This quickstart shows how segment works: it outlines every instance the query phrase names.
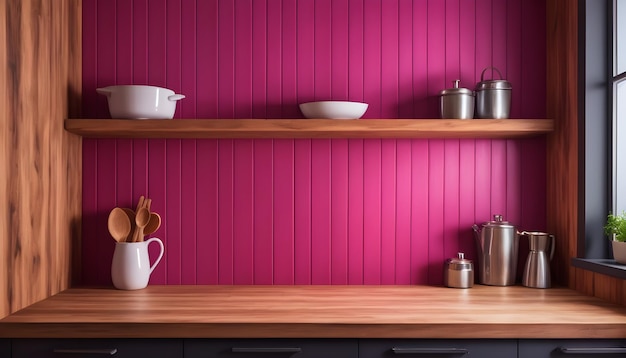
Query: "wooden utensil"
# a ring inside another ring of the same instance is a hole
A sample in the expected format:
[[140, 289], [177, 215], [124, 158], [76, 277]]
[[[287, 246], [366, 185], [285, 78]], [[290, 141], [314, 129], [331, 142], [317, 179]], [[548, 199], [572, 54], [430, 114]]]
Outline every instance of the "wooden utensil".
[[136, 217], [135, 211], [130, 208], [122, 208], [122, 209], [126, 214], [128, 217], [130, 222], [131, 228], [127, 237], [124, 241], [128, 242], [132, 242], [133, 237], [135, 233], [136, 228], [135, 219], [135, 215]]
[[148, 209], [142, 206], [136, 213], [135, 219], [136, 227], [135, 234], [133, 240], [133, 242], [143, 241], [144, 231], [145, 226], [147, 225], [150, 219], [150, 213]]
[[108, 229], [112, 237], [118, 242], [124, 242], [127, 238], [131, 230], [131, 224], [129, 219], [126, 213], [121, 208], [117, 207], [110, 212], [108, 219]]
[[161, 218], [159, 214], [155, 212], [151, 212], [150, 214], [150, 218], [148, 223], [144, 229], [144, 233], [145, 235], [149, 235], [153, 233], [158, 230], [161, 224]]

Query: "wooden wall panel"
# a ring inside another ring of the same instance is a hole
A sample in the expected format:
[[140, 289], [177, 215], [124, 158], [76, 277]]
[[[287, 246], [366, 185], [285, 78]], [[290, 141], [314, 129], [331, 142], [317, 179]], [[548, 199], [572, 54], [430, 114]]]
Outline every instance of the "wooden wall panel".
[[547, 206], [549, 230], [559, 237], [565, 238], [556, 249], [554, 258], [555, 276], [559, 278], [560, 283], [575, 287], [577, 279], [576, 272], [570, 265], [570, 258], [577, 257], [577, 242], [580, 232], [579, 211], [583, 201], [581, 192], [584, 188], [579, 182], [581, 166], [579, 133], [578, 112], [578, 3], [566, 0], [552, 0], [547, 2], [547, 44], [551, 54], [547, 58], [547, 87], [548, 117], [555, 119], [555, 132], [548, 137], [547, 150], [548, 169], [547, 176]]
[[[109, 284], [110, 260], [114, 245], [106, 230], [106, 217], [113, 205], [132, 206], [142, 193], [154, 197], [153, 208], [165, 215], [164, 227], [155, 234], [166, 241], [166, 256], [152, 276], [152, 283], [363, 284], [441, 284], [443, 260], [463, 249], [471, 259], [475, 249], [470, 225], [484, 222], [497, 212], [522, 228], [545, 231], [545, 138], [516, 140], [379, 140], [375, 139], [289, 140], [85, 140], [85, 238], [83, 283]], [[112, 84], [143, 83], [169, 87], [188, 96], [178, 103], [176, 118], [301, 118], [298, 102], [336, 98], [369, 102], [366, 118], [438, 118], [438, 93], [459, 78], [462, 86], [473, 88], [485, 67], [496, 66], [513, 85], [512, 117], [545, 118], [545, 3], [540, 0], [346, 0], [220, 1], [174, 0], [113, 2], [84, 0], [84, 97], [85, 117], [108, 117], [105, 97], [94, 95], [95, 88]]]
[[80, 115], [81, 65], [80, 41], [81, 35], [81, 0], [44, 1], [40, 0], [2, 0], [0, 4], [0, 19], [5, 27], [0, 46], [0, 69], [1, 107], [0, 135], [2, 146], [0, 160], [0, 192], [2, 200], [0, 211], [0, 287], [0, 317], [6, 315], [69, 287], [78, 269], [73, 254], [78, 251], [81, 220], [81, 139], [64, 131], [63, 120], [69, 116]]

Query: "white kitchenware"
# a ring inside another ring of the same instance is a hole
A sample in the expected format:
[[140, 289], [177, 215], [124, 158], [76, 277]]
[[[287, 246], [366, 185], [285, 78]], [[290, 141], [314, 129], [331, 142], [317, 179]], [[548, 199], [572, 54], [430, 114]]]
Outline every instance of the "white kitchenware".
[[110, 114], [112, 118], [121, 119], [172, 119], [174, 115], [177, 101], [186, 97], [181, 94], [175, 94], [175, 92], [169, 89], [154, 86], [142, 85], [117, 85], [96, 89], [97, 93], [107, 96], [109, 109]]
[[[111, 274], [114, 287], [125, 290], [135, 290], [147, 287], [151, 273], [160, 261], [164, 253], [164, 246], [162, 241], [158, 238], [154, 237], [145, 241], [135, 242], [116, 242], [112, 261]], [[148, 245], [153, 242], [159, 243], [160, 248], [160, 252], [157, 258], [151, 266], [148, 251]]]
[[368, 107], [367, 103], [344, 101], [319, 101], [315, 102], [310, 102], [299, 104], [300, 109], [305, 117], [311, 119], [357, 119], [362, 117]]

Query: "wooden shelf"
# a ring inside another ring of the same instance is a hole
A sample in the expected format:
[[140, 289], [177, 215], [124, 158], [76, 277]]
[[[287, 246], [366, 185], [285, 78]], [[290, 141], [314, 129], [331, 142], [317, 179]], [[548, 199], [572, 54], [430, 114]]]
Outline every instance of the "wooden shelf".
[[69, 119], [64, 122], [66, 130], [84, 137], [95, 138], [514, 138], [535, 136], [550, 133], [554, 128], [553, 120], [545, 119], [474, 119], [470, 120], [442, 119], [371, 119], [349, 120], [307, 119], [189, 119], [155, 120], [95, 119]]

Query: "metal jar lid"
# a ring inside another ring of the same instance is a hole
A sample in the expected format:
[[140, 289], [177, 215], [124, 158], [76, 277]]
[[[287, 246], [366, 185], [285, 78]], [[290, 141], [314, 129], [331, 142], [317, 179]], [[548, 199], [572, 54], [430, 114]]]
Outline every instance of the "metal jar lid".
[[493, 220], [488, 222], [483, 223], [483, 227], [508, 228], [512, 228], [515, 227], [508, 222], [509, 221], [504, 221], [502, 215], [496, 214], [494, 215], [493, 216]]
[[473, 97], [473, 91], [470, 90], [466, 88], [460, 88], [459, 86], [460, 80], [456, 80], [454, 81], [453, 82], [453, 88], [446, 89], [441, 91], [440, 94], [441, 96], [452, 95], [460, 95], [458, 94], [465, 95], [472, 95]]
[[[481, 81], [476, 86], [476, 91], [479, 91], [492, 89], [511, 90], [512, 88], [511, 83], [503, 79], [501, 73], [497, 68], [493, 67], [487, 67], [482, 71], [481, 76]], [[496, 71], [501, 79], [484, 80], [484, 74], [488, 69], [492, 69]]]
[[473, 266], [472, 261], [464, 258], [464, 253], [460, 252], [457, 254], [459, 258], [451, 258], [447, 260], [448, 268], [448, 269], [455, 270], [471, 270]]

